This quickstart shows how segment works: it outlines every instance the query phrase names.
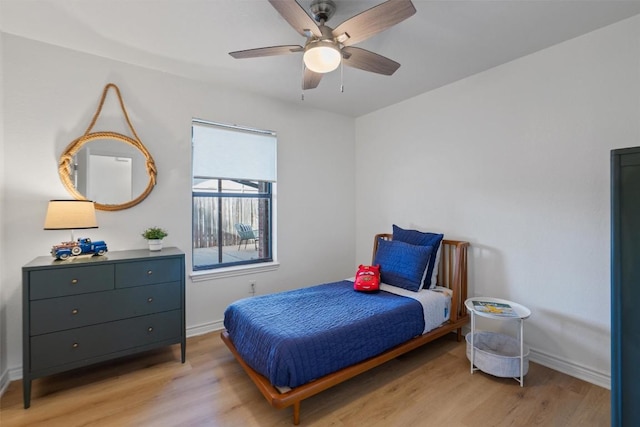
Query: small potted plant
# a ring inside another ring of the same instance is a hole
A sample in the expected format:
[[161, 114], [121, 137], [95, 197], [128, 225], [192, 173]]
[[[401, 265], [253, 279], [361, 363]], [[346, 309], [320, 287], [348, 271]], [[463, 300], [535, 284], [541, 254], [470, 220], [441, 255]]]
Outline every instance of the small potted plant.
[[145, 230], [142, 235], [148, 242], [150, 251], [160, 251], [162, 248], [162, 239], [168, 235], [167, 231], [159, 227], [150, 227]]

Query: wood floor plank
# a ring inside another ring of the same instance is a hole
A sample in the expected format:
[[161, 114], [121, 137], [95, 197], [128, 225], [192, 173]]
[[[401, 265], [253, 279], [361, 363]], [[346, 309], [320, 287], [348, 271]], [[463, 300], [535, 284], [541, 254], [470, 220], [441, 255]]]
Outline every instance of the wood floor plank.
[[[532, 363], [523, 388], [514, 380], [498, 378], [479, 372], [470, 375], [464, 342], [457, 342], [453, 333], [301, 402], [301, 426], [426, 426], [482, 427], [488, 426], [608, 426], [610, 418], [610, 391]], [[0, 403], [0, 424], [4, 427], [31, 426], [55, 427], [104, 426], [221, 426], [292, 426], [292, 409], [276, 410], [268, 404], [219, 338], [218, 332], [187, 339], [187, 363], [181, 365], [178, 346], [154, 351], [33, 381], [32, 407], [26, 411], [22, 408], [22, 381], [11, 382]]]

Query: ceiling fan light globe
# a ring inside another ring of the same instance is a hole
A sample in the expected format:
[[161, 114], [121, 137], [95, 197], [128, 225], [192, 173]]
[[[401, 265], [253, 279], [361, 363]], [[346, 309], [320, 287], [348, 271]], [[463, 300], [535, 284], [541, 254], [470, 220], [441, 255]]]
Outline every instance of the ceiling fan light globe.
[[317, 73], [326, 73], [335, 70], [340, 64], [341, 58], [342, 56], [339, 50], [335, 45], [328, 43], [319, 43], [308, 47], [305, 51], [303, 58], [306, 67], [310, 70]]

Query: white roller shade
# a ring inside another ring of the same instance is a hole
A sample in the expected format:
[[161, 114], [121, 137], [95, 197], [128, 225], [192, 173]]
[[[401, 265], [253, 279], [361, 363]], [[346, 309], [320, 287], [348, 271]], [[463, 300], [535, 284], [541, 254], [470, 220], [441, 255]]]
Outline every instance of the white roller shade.
[[254, 131], [244, 129], [200, 123], [193, 121], [193, 177], [266, 181], [271, 182], [276, 182], [276, 137], [274, 133]]

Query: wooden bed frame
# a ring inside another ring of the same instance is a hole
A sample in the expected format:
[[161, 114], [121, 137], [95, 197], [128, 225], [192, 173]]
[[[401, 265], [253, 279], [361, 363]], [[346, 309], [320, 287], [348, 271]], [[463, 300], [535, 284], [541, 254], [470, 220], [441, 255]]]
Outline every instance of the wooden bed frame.
[[[242, 358], [235, 347], [226, 331], [222, 332], [221, 338], [244, 369], [266, 399], [275, 408], [280, 409], [293, 406], [293, 424], [298, 425], [300, 421], [300, 407], [301, 401], [347, 380], [447, 334], [456, 330], [458, 342], [462, 339], [462, 327], [467, 323], [469, 318], [464, 305], [467, 295], [467, 249], [470, 243], [462, 241], [443, 240], [441, 250], [437, 284], [452, 290], [451, 312], [449, 321], [425, 334], [392, 348], [378, 355], [325, 376], [285, 392], [281, 392], [270, 383], [268, 379], [251, 368]], [[391, 241], [392, 234], [379, 234], [375, 236], [373, 250], [374, 258], [377, 248], [378, 236]]]

